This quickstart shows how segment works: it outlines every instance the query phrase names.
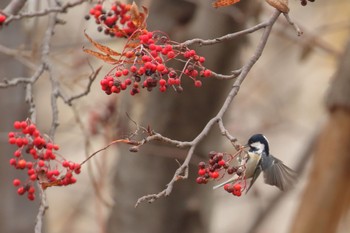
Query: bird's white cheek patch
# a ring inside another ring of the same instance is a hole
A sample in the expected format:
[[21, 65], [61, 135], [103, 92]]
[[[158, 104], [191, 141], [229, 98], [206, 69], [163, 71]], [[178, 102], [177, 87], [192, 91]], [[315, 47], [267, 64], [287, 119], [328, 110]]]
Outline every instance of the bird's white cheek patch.
[[252, 143], [250, 146], [256, 149], [258, 153], [259, 152], [260, 153], [264, 151], [265, 147], [264, 144], [263, 144], [259, 142], [254, 142], [256, 143]]

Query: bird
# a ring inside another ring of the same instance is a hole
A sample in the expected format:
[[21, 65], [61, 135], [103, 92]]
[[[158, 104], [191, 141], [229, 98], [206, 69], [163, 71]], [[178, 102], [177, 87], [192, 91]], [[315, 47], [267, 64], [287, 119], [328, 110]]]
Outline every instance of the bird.
[[[245, 170], [244, 173], [245, 179], [252, 179], [249, 186], [246, 191], [247, 194], [261, 173], [263, 171], [264, 182], [270, 185], [275, 186], [282, 191], [292, 188], [297, 178], [297, 173], [292, 169], [285, 165], [282, 161], [270, 154], [270, 151], [268, 139], [262, 134], [255, 134], [250, 137], [247, 143], [243, 148], [249, 148], [245, 162], [243, 162]], [[241, 178], [241, 177], [234, 176], [226, 181], [220, 184], [213, 187], [213, 189], [216, 189]]]

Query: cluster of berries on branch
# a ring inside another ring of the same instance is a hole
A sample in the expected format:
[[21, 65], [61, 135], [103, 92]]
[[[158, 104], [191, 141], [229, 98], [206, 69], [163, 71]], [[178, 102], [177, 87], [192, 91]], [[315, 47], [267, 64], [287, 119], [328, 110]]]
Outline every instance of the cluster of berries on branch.
[[103, 4], [96, 4], [90, 9], [89, 14], [84, 17], [88, 21], [91, 17], [95, 19], [95, 23], [98, 25], [97, 29], [99, 32], [103, 32], [107, 35], [113, 37], [115, 36], [121, 38], [126, 38], [133, 34], [133, 33], [137, 28], [132, 19], [132, 4], [127, 4], [116, 2], [111, 5], [109, 9], [106, 9]]
[[197, 184], [207, 184], [211, 180], [219, 180], [225, 176], [225, 174], [232, 175], [237, 175], [237, 179], [236, 179], [230, 183], [224, 185], [224, 189], [229, 193], [231, 193], [235, 196], [241, 196], [242, 191], [244, 191], [246, 187], [245, 170], [245, 159], [242, 159], [243, 154], [243, 150], [239, 150], [236, 154], [232, 155], [231, 154], [213, 151], [209, 153], [209, 160], [207, 163], [203, 161], [198, 164], [198, 176], [196, 180]]
[[[95, 5], [90, 12], [95, 18], [97, 22], [105, 27], [105, 32], [109, 35], [113, 32], [116, 36], [127, 38], [123, 51], [120, 53], [109, 48], [94, 41], [87, 35], [86, 36], [93, 45], [103, 53], [85, 49], [84, 51], [114, 65], [114, 66], [100, 82], [101, 88], [106, 94], [118, 93], [129, 88], [131, 96], [140, 92], [142, 87], [150, 91], [157, 87], [159, 91], [164, 92], [170, 87], [179, 93], [183, 90], [181, 83], [182, 77], [188, 77], [192, 79], [195, 87], [202, 87], [201, 77], [208, 77], [212, 76], [212, 72], [204, 67], [205, 57], [198, 55], [196, 51], [171, 40], [168, 35], [160, 31], [147, 31], [145, 22], [146, 18], [146, 13], [141, 13], [137, 8], [136, 4], [130, 5], [121, 4], [117, 2], [112, 8], [121, 9], [125, 9], [117, 12], [127, 12], [128, 9], [132, 14], [122, 13], [112, 13], [104, 11], [101, 4]], [[120, 26], [121, 21], [123, 26], [127, 20], [128, 21], [126, 29]], [[147, 12], [146, 7], [143, 12]]]
[[13, 184], [17, 189], [17, 193], [20, 195], [27, 193], [27, 197], [30, 201], [35, 199], [35, 182], [39, 182], [39, 183], [43, 189], [52, 186], [64, 186], [76, 183], [76, 179], [73, 174], [80, 174], [81, 167], [79, 163], [74, 163], [66, 160], [57, 153], [59, 146], [55, 144], [47, 137], [41, 134], [35, 125], [29, 120], [24, 121], [14, 121], [14, 130], [8, 133], [8, 143], [17, 147], [17, 148], [9, 162], [15, 169], [26, 170], [28, 178], [24, 181], [17, 179], [13, 179]]
[[[140, 92], [140, 88], [145, 88], [150, 92], [157, 86], [160, 92], [165, 92], [169, 87], [173, 87], [175, 91], [182, 92], [181, 79], [185, 76], [192, 79], [195, 87], [201, 87], [203, 82], [197, 78], [211, 76], [211, 71], [205, 68], [203, 65], [205, 58], [201, 56], [197, 55], [196, 51], [176, 46], [176, 43], [171, 41], [164, 33], [158, 32], [150, 32], [146, 30], [141, 30], [137, 37], [131, 38], [125, 47], [125, 50], [120, 57], [116, 65], [100, 82], [102, 90], [106, 91], [106, 94], [117, 93], [124, 90], [131, 85], [130, 95], [134, 95]], [[185, 63], [181, 70], [170, 67], [169, 62], [174, 61]]]

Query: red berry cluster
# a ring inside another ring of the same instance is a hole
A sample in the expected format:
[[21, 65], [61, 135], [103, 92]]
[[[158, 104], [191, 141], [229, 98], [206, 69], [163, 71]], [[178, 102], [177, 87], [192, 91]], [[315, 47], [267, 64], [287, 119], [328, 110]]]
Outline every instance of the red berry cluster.
[[[236, 153], [235, 155], [213, 151], [209, 153], [209, 159], [208, 163], [203, 162], [203, 161], [198, 164], [198, 176], [196, 180], [197, 184], [207, 184], [210, 179], [215, 180], [223, 177], [226, 173], [229, 175], [236, 175], [239, 177], [231, 183], [224, 185], [224, 189], [228, 192], [236, 196], [241, 196], [242, 191], [245, 189], [245, 185], [241, 185], [242, 183], [245, 184], [244, 179], [244, 165], [237, 165], [237, 155], [240, 153]], [[236, 164], [230, 166], [230, 162], [236, 160]]]
[[230, 174], [234, 173], [233, 172], [232, 168], [229, 167], [229, 163], [228, 162], [230, 158], [228, 159], [227, 160], [228, 154], [219, 152], [211, 151], [209, 154], [209, 161], [207, 165], [204, 161], [203, 163], [203, 161], [198, 164], [198, 169], [199, 167], [198, 173], [199, 177], [197, 177], [196, 182], [199, 184], [205, 184], [207, 183], [209, 179], [217, 179], [223, 176], [219, 173], [223, 170], [230, 170]]
[[240, 182], [236, 182], [238, 183], [230, 184], [226, 184], [225, 183], [224, 188], [228, 193], [232, 193], [235, 196], [241, 196], [242, 192], [242, 187]]
[[[196, 87], [202, 87], [202, 82], [197, 78], [202, 77], [210, 77], [213, 73], [204, 67], [205, 58], [198, 55], [195, 50], [191, 50], [185, 47], [180, 47], [177, 43], [172, 41], [162, 32], [150, 32], [146, 30], [139, 30], [129, 39], [121, 56], [117, 64], [105, 77], [100, 83], [102, 89], [106, 94], [117, 93], [131, 86], [130, 94], [134, 95], [140, 92], [140, 88], [145, 88], [149, 91], [158, 86], [161, 92], [165, 92], [169, 87], [173, 87], [178, 92], [182, 92], [181, 81], [182, 77], [186, 76], [192, 79]], [[184, 67], [180, 70], [170, 67], [167, 63], [173, 60], [184, 63]], [[121, 78], [125, 78], [123, 82]]]
[[0, 26], [6, 21], [7, 17], [3, 14], [0, 13]]
[[36, 127], [36, 125], [27, 120], [25, 121], [14, 121], [14, 131], [8, 133], [8, 140], [9, 144], [17, 146], [18, 148], [13, 155], [9, 162], [16, 169], [23, 170], [27, 170], [28, 179], [23, 182], [18, 179], [13, 179], [13, 185], [17, 188], [17, 192], [20, 196], [26, 193], [29, 200], [35, 200], [35, 190], [34, 185], [36, 180], [44, 189], [51, 186], [56, 186], [67, 185], [75, 183], [76, 179], [72, 173], [79, 174], [81, 166], [77, 163], [70, 162], [60, 157], [57, 153], [59, 146], [53, 143], [48, 139], [44, 137]]
[[98, 24], [97, 30], [101, 32], [103, 31], [107, 35], [112, 37], [116, 36], [121, 38], [123, 37], [128, 38], [137, 28], [134, 23], [131, 16], [131, 5], [117, 2], [110, 6], [110, 9], [106, 9], [102, 4], [97, 4], [89, 10], [89, 15], [84, 16], [87, 21], [92, 17], [95, 19], [96, 24]]
[[307, 4], [307, 1], [312, 2], [316, 1], [314, 0], [299, 0], [301, 1], [301, 5], [304, 6], [308, 5]]

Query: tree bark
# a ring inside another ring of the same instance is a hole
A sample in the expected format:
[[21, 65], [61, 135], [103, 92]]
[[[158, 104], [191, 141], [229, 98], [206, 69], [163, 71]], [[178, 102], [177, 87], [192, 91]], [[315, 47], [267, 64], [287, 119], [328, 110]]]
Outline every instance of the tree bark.
[[291, 232], [296, 233], [307, 233], [311, 232], [324, 233], [329, 233], [336, 232], [341, 219], [350, 207], [350, 185], [349, 181], [350, 173], [350, 85], [350, 39], [347, 48], [329, 92], [327, 104], [329, 111], [329, 118], [321, 133], [314, 151], [313, 165], [309, 181], [304, 194], [296, 217]]

